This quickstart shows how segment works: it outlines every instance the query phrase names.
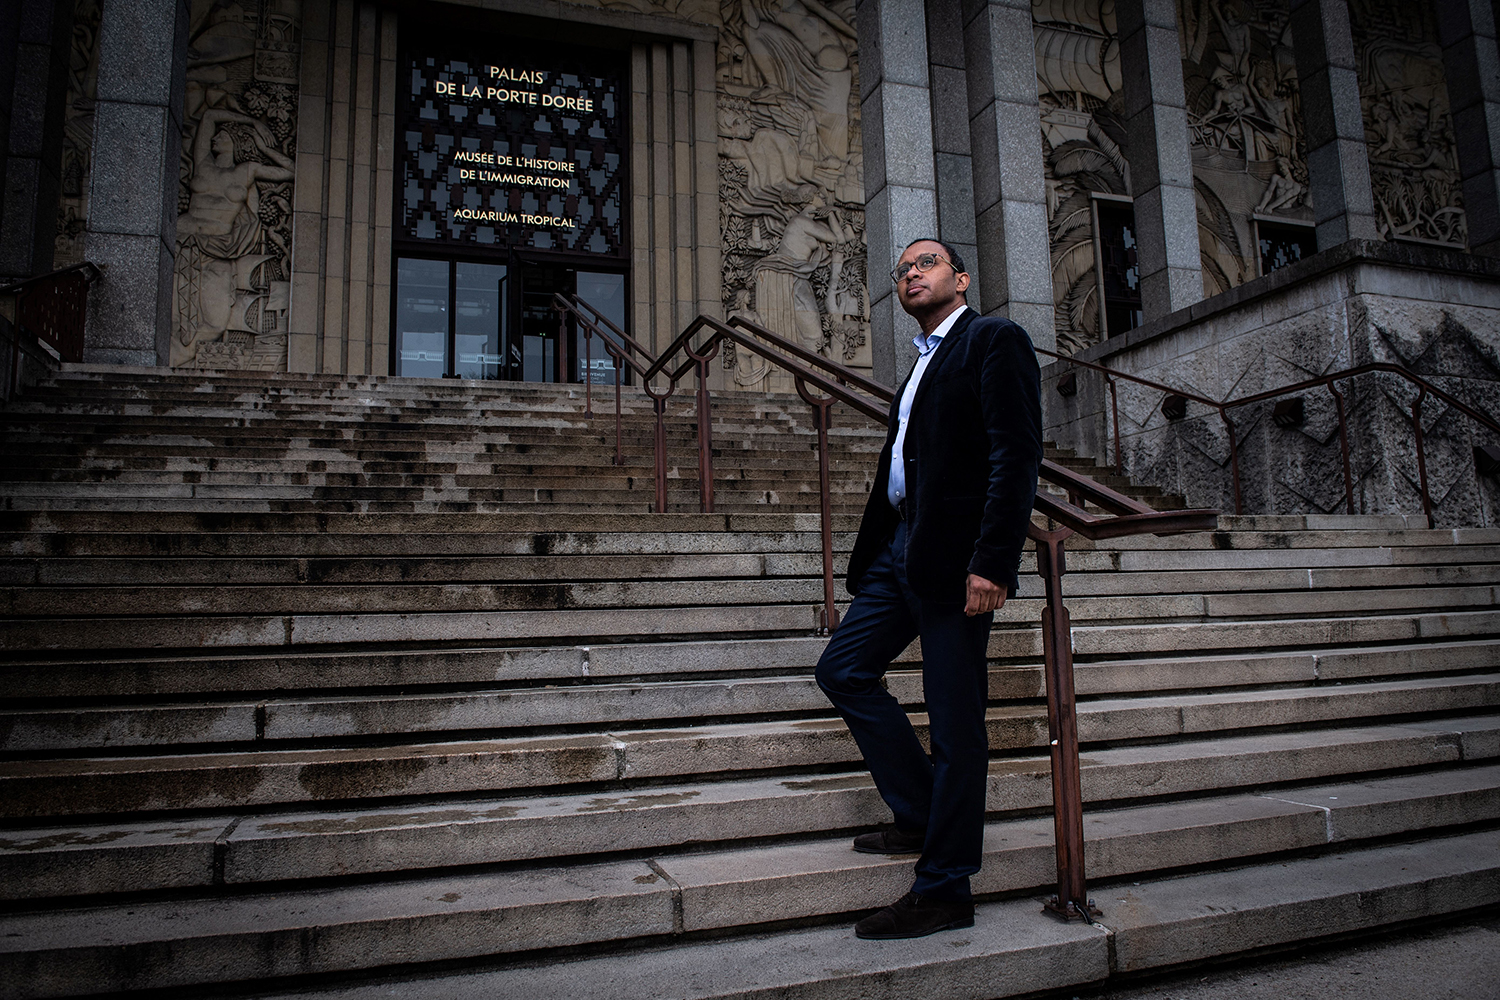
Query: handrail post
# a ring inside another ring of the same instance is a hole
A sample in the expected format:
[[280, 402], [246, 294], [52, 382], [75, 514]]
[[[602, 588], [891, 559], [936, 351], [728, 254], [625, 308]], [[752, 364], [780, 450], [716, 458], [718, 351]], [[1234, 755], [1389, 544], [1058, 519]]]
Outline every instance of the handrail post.
[[822, 570], [824, 589], [824, 607], [820, 613], [819, 635], [830, 635], [839, 626], [839, 616], [835, 604], [833, 573], [833, 563], [830, 459], [828, 437], [831, 420], [832, 397], [824, 397], [814, 402], [805, 390], [800, 377], [797, 381], [798, 392], [813, 406], [813, 414], [818, 437], [820, 498], [820, 527], [822, 550]]
[[700, 511], [706, 513], [713, 512], [713, 480], [711, 410], [707, 381], [708, 360], [716, 351], [701, 359], [689, 350], [697, 365], [698, 387], [697, 396], [699, 457], [700, 499]]
[[1064, 528], [1048, 531], [1033, 528], [1038, 572], [1043, 579], [1046, 600], [1042, 615], [1042, 628], [1048, 713], [1058, 888], [1057, 895], [1045, 904], [1045, 908], [1066, 920], [1091, 918], [1100, 912], [1087, 897], [1085, 874], [1081, 783], [1070, 618], [1062, 597], [1062, 578], [1065, 572], [1064, 545], [1072, 530]]
[[655, 473], [656, 511], [658, 514], [667, 512], [667, 469], [664, 418], [667, 396], [658, 397], [647, 388], [653, 400], [655, 415], [654, 453]]
[[1346, 411], [1344, 396], [1338, 389], [1335, 380], [1330, 379], [1327, 385], [1335, 399], [1338, 418], [1347, 514], [1352, 515], [1356, 513], [1353, 495], [1353, 486], [1350, 450], [1348, 438]]
[[622, 442], [622, 405], [621, 401], [623, 374], [622, 358], [618, 355], [613, 355], [613, 359], [615, 371], [615, 414], [616, 446], [614, 460], [616, 466], [623, 465]]
[[1419, 476], [1419, 481], [1424, 514], [1429, 529], [1436, 527], [1432, 509], [1425, 460], [1424, 440], [1421, 425], [1421, 403], [1428, 393], [1425, 385], [1419, 385], [1419, 393], [1412, 405], [1412, 419]]
[[585, 419], [593, 420], [591, 390], [593, 373], [591, 352], [592, 330], [590, 326], [582, 323], [585, 345], [585, 360], [584, 375], [586, 399]]

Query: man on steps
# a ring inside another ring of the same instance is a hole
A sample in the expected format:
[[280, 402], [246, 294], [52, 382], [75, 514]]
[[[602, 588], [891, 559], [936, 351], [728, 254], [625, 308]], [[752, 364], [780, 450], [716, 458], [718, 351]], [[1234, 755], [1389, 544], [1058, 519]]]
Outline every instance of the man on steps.
[[[970, 278], [958, 253], [938, 240], [920, 239], [907, 246], [892, 274], [903, 309], [917, 320], [923, 334], [914, 341], [921, 353], [891, 408], [888, 434], [849, 565], [847, 588], [856, 597], [816, 667], [818, 682], [846, 721], [894, 818], [896, 827], [855, 837], [854, 850], [888, 854], [920, 852], [913, 889], [895, 903], [855, 924], [857, 937], [875, 939], [907, 938], [974, 924], [970, 877], [980, 869], [988, 758], [986, 649], [994, 613], [1014, 591], [1042, 455], [1038, 365], [1027, 333], [1007, 319], [980, 316], [964, 302]], [[924, 697], [930, 722], [931, 761], [924, 751], [902, 707], [880, 682], [891, 661], [917, 636], [922, 640]]]

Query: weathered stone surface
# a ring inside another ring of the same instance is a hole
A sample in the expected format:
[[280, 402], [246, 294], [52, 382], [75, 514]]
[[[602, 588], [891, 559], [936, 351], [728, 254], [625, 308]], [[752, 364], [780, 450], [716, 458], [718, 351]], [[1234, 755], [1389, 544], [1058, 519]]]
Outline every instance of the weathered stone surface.
[[[673, 894], [657, 873], [641, 862], [623, 862], [595, 867], [516, 872], [501, 880], [489, 875], [303, 892], [293, 897], [270, 896], [190, 902], [177, 901], [7, 918], [0, 946], [0, 967], [8, 982], [23, 985], [17, 996], [54, 997], [92, 991], [154, 988], [367, 968], [372, 954], [403, 955], [408, 960], [443, 960], [671, 932]], [[316, 928], [317, 947], [306, 947], [310, 928]]]
[[[877, 1000], [896, 1000], [917, 995], [938, 999], [1014, 995], [1079, 985], [1103, 979], [1108, 973], [1106, 932], [1094, 926], [1038, 919], [1039, 903], [1029, 899], [979, 906], [974, 929], [905, 941], [885, 942], [874, 948], [855, 938], [850, 927], [815, 928], [708, 943], [699, 948], [678, 948], [652, 954], [648, 962], [629, 954], [448, 977], [442, 980], [398, 984], [404, 996], [462, 999], [493, 997], [499, 991], [546, 998], [575, 995], [581, 983], [606, 994], [653, 1000], [706, 1000], [710, 998], [841, 1000], [853, 996]], [[351, 999], [361, 994], [357, 988], [328, 994]]]
[[1099, 893], [1104, 922], [1112, 931], [1116, 970], [1126, 972], [1179, 964], [1213, 955], [1232, 954], [1289, 942], [1300, 938], [1369, 929], [1404, 920], [1433, 917], [1500, 901], [1500, 835], [1484, 832], [1414, 844], [1355, 851], [1234, 872], [1201, 875], [1142, 886], [1123, 886]]

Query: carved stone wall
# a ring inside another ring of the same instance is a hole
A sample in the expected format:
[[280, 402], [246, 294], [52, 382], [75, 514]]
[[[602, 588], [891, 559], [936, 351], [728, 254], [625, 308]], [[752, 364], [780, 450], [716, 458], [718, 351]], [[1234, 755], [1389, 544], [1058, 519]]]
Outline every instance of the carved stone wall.
[[[799, 0], [724, 0], [718, 54], [719, 207], [723, 246], [723, 302], [726, 316], [742, 315], [845, 365], [868, 370], [871, 366], [856, 44], [853, 0], [805, 4]], [[788, 389], [791, 382], [743, 351], [725, 353], [724, 364], [740, 387]]]
[[1350, 0], [1350, 18], [1359, 69], [1361, 99], [1378, 228], [1383, 238], [1415, 239], [1462, 247], [1467, 245], [1467, 231], [1443, 61], [1432, 5], [1404, 0]]
[[1179, 29], [1191, 143], [1205, 297], [1215, 295], [1258, 276], [1254, 215], [1308, 223], [1313, 219], [1289, 11], [1286, 0], [1179, 0]]
[[283, 371], [287, 368], [287, 314], [290, 302], [292, 206], [298, 95], [300, 0], [193, 0], [186, 79], [171, 357], [172, 366]]
[[97, 88], [100, 25], [102, 14], [102, 0], [78, 0], [75, 6], [61, 152], [59, 204], [52, 267], [58, 270], [85, 260], [84, 249], [93, 137], [94, 110]]
[[[1336, 261], [1321, 272], [1260, 294], [1230, 297], [1226, 307], [1131, 346], [1102, 345], [1080, 357], [1212, 399], [1232, 400], [1366, 362], [1396, 362], [1427, 378], [1480, 412], [1500, 414], [1500, 269], [1443, 251], [1366, 242], [1330, 251]], [[1275, 425], [1272, 401], [1229, 410], [1238, 444], [1242, 491], [1246, 513], [1341, 514], [1346, 508], [1336, 400], [1322, 388], [1302, 392], [1303, 420], [1297, 427]], [[1235, 509], [1228, 432], [1215, 410], [1189, 401], [1186, 417], [1170, 421], [1160, 410], [1164, 393], [1120, 380], [1116, 386], [1126, 472], [1134, 479], [1186, 495], [1191, 505]], [[1374, 373], [1339, 385], [1345, 396], [1356, 513], [1422, 515], [1411, 408], [1418, 391], [1398, 376]], [[1492, 436], [1430, 395], [1420, 408], [1429, 488], [1438, 526], [1500, 526], [1500, 479], [1478, 476], [1472, 449]], [[1044, 369], [1048, 438], [1112, 463], [1114, 456], [1107, 392], [1096, 376], [1080, 371], [1076, 396], [1061, 397], [1055, 387], [1060, 364]]]
[[1059, 353], [1071, 354], [1101, 340], [1101, 328], [1094, 212], [1095, 193], [1127, 197], [1131, 191], [1129, 165], [1123, 152], [1125, 131], [1119, 44], [1113, 3], [1108, 0], [1032, 0], [1033, 26], [1046, 184], [1057, 345]]

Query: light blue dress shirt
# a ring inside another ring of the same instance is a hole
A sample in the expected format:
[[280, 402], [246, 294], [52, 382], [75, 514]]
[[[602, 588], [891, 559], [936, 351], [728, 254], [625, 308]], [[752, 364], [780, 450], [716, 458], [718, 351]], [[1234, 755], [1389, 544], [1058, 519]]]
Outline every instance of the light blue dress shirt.
[[893, 508], [906, 498], [904, 459], [904, 440], [914, 399], [921, 379], [932, 357], [942, 340], [966, 309], [967, 305], [961, 305], [943, 320], [933, 332], [925, 337], [920, 336], [913, 338], [913, 344], [918, 348], [920, 355], [907, 382], [901, 398], [898, 413], [898, 427], [893, 444], [887, 491], [887, 499]]

